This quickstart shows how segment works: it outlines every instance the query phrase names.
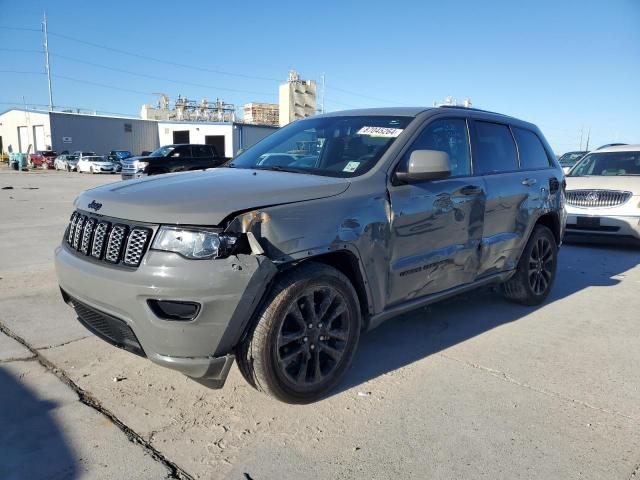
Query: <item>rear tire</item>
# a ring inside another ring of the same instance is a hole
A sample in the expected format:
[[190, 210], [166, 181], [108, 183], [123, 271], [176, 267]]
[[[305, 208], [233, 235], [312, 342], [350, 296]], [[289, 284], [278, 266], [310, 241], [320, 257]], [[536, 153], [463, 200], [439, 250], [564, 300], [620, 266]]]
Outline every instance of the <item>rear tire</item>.
[[511, 301], [531, 306], [539, 305], [546, 299], [553, 285], [557, 268], [557, 257], [558, 247], [554, 236], [550, 229], [542, 225], [536, 225], [523, 252], [514, 275], [502, 286], [504, 296]]
[[248, 382], [258, 390], [287, 403], [305, 404], [315, 401], [323, 397], [342, 379], [352, 362], [359, 338], [361, 326], [361, 314], [357, 295], [349, 279], [334, 268], [321, 264], [309, 262], [289, 272], [275, 284], [259, 314], [257, 321], [236, 349], [236, 356], [241, 373]]

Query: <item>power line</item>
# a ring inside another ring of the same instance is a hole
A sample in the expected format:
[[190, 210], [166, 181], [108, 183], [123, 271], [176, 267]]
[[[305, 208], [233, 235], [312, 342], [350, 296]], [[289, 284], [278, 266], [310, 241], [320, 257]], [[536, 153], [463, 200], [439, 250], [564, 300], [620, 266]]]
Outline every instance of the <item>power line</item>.
[[45, 73], [46, 72], [28, 71], [8, 70], [0, 70], [0, 73], [15, 74], [29, 74], [44, 75]]
[[398, 105], [407, 105], [399, 102], [387, 99], [384, 99], [377, 97], [367, 95], [336, 87], [330, 86], [327, 88], [340, 92], [368, 99], [385, 102], [386, 103], [390, 103]]
[[41, 29], [37, 29], [24, 27], [6, 26], [0, 26], [0, 29], [12, 30], [19, 31], [24, 31], [41, 32]]
[[66, 80], [74, 82], [86, 84], [100, 87], [105, 88], [144, 95], [151, 96], [153, 95], [153, 93], [131, 89], [124, 88], [85, 80], [54, 74], [52, 77]]
[[54, 32], [49, 32], [50, 35], [98, 48], [121, 54], [165, 64], [211, 73], [242, 78], [258, 80], [273, 81], [280, 82], [281, 79], [229, 72], [220, 70], [207, 68], [194, 65], [179, 63], [161, 59], [115, 48], [80, 39], [67, 35]]
[[[75, 112], [65, 112], [60, 110], [78, 110], [88, 112], [95, 112], [103, 114], [107, 114], [116, 115], [124, 117], [129, 117], [133, 119], [139, 119], [136, 114], [107, 111], [101, 110], [97, 110], [93, 108], [86, 107], [80, 106], [63, 106], [57, 105], [54, 113], [77, 113]], [[48, 107], [48, 103], [27, 103], [25, 104], [21, 102], [0, 102], [0, 105], [4, 105], [15, 106], [22, 108], [26, 105], [28, 107]]]
[[44, 53], [44, 50], [30, 49], [24, 49], [8, 48], [0, 47], [0, 51], [4, 51], [22, 53], [36, 53], [40, 54]]
[[210, 85], [191, 82], [175, 80], [169, 78], [150, 75], [119, 68], [96, 63], [76, 58], [50, 52], [51, 56], [79, 63], [109, 70], [117, 72], [150, 79], [171, 82], [173, 83], [212, 89], [240, 93], [245, 93], [259, 95], [274, 96], [274, 93], [259, 92], [239, 89], [234, 89]]

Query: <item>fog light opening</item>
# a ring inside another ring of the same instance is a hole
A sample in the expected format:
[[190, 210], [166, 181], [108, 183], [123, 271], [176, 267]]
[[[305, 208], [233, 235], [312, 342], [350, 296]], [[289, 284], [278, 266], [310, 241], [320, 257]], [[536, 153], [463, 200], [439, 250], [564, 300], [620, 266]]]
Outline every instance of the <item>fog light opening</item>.
[[148, 299], [147, 303], [154, 314], [158, 317], [165, 320], [182, 321], [189, 321], [196, 318], [200, 310], [200, 304], [193, 302], [175, 301]]

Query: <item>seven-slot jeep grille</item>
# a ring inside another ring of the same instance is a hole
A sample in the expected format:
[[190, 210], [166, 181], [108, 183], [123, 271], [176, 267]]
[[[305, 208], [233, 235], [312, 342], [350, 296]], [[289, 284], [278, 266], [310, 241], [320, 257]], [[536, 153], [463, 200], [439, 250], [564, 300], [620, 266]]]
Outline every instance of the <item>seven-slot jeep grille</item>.
[[65, 238], [69, 247], [81, 254], [87, 256], [113, 264], [119, 264], [131, 267], [139, 266], [145, 253], [152, 235], [152, 228], [127, 224], [119, 221], [111, 222], [78, 212], [74, 212], [71, 216]]
[[566, 203], [573, 206], [590, 208], [612, 207], [624, 204], [631, 198], [632, 192], [608, 190], [593, 190], [569, 190], [565, 192]]

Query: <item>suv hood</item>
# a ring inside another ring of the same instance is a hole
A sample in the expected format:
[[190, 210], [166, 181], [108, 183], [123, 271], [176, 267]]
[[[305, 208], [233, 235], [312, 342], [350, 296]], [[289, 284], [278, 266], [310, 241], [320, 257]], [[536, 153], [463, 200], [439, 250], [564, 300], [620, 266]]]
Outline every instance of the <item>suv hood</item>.
[[351, 183], [346, 179], [294, 173], [243, 169], [219, 168], [202, 171], [159, 175], [137, 180], [109, 184], [83, 192], [74, 204], [78, 208], [89, 212], [88, 205], [94, 201], [102, 204], [97, 214], [141, 222], [195, 225], [219, 225], [230, 213], [262, 207], [317, 199], [337, 195], [345, 191]]
[[640, 195], [640, 176], [628, 175], [630, 176], [594, 176], [576, 177], [566, 176], [567, 190], [587, 190], [592, 189], [630, 191], [635, 195]]

